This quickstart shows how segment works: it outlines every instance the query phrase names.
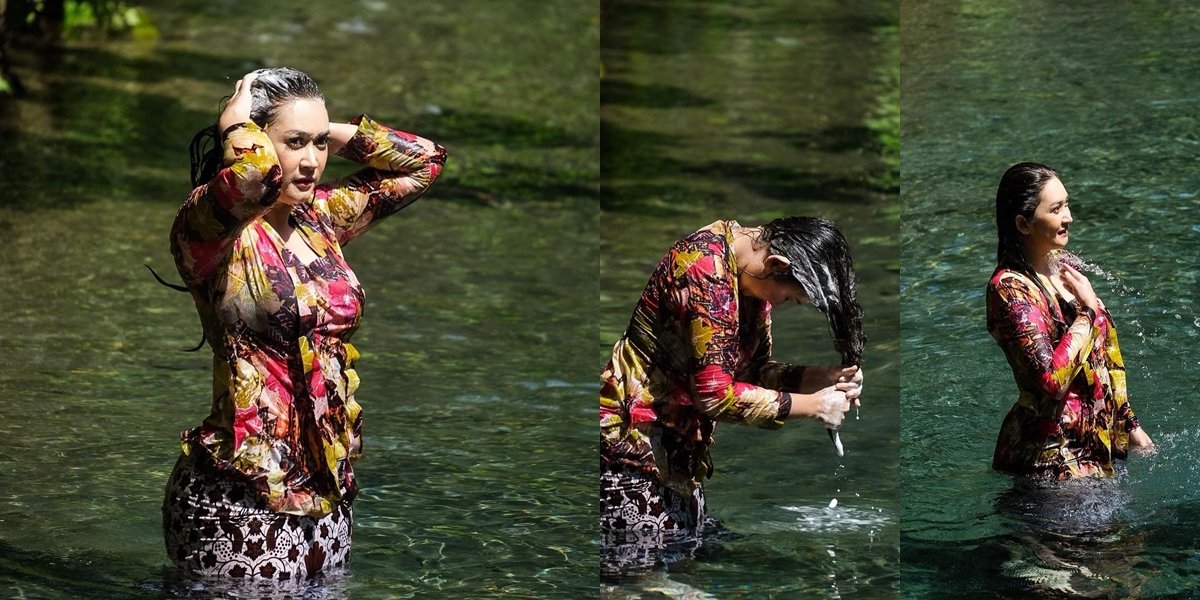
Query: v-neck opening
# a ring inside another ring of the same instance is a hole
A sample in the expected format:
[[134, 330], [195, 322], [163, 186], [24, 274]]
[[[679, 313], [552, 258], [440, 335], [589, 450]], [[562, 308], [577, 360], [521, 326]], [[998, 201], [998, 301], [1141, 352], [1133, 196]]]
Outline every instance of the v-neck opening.
[[306, 261], [290, 247], [276, 228], [268, 220], [262, 219], [268, 227], [274, 243], [282, 255], [284, 250], [293, 257], [298, 265], [310, 271], [323, 257], [312, 245], [309, 241], [308, 235], [302, 230], [303, 225], [300, 220], [295, 218], [295, 213], [290, 213], [288, 219], [293, 231], [289, 239], [299, 235], [299, 243], [304, 245], [311, 252], [313, 259], [310, 261]]

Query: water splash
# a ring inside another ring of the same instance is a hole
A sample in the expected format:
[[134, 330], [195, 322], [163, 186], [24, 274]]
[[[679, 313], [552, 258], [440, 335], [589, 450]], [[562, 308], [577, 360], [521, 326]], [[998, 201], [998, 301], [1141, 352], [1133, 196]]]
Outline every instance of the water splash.
[[865, 532], [871, 534], [891, 521], [891, 516], [881, 508], [872, 506], [859, 506], [851, 504], [840, 503], [836, 510], [823, 505], [801, 505], [781, 506], [780, 509], [796, 514], [795, 520], [788, 522], [773, 522], [769, 524], [776, 528], [811, 533], [836, 533]]
[[[1052, 272], [1057, 272], [1064, 266], [1069, 266], [1079, 271], [1098, 276], [1108, 282], [1118, 297], [1125, 299], [1138, 298], [1142, 296], [1140, 291], [1128, 285], [1113, 273], [1105, 269], [1096, 263], [1084, 259], [1076, 254], [1064, 249], [1055, 249], [1049, 253], [1049, 266]], [[1131, 318], [1125, 321], [1133, 330], [1134, 334], [1140, 341], [1134, 354], [1140, 357], [1146, 356], [1147, 350], [1147, 333], [1140, 319], [1136, 318]], [[1148, 379], [1153, 374], [1147, 370], [1144, 374]], [[1156, 330], [1151, 333], [1151, 337], [1158, 335], [1160, 331]], [[1198, 329], [1200, 329], [1200, 316], [1196, 320]]]
[[1114, 274], [1096, 263], [1088, 261], [1076, 254], [1064, 249], [1057, 249], [1050, 252], [1049, 259], [1049, 265], [1052, 272], [1056, 272], [1064, 266], [1069, 266], [1077, 270], [1099, 276], [1112, 284], [1113, 288], [1117, 295], [1124, 298], [1141, 296], [1140, 291], [1126, 284]]

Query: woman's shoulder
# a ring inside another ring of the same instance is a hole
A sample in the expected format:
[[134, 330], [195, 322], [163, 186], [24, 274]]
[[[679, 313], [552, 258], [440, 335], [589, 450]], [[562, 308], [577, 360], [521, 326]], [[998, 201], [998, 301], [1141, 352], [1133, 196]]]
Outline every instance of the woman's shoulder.
[[990, 307], [997, 302], [1004, 304], [1031, 304], [1046, 309], [1046, 299], [1042, 287], [1037, 284], [1029, 274], [1016, 270], [1004, 267], [998, 267], [989, 281], [987, 289], [987, 296]]
[[661, 260], [657, 272], [674, 281], [690, 281], [715, 278], [724, 279], [729, 276], [730, 268], [728, 264], [728, 241], [720, 226], [726, 222], [718, 222], [687, 235], [675, 242]]
[[1028, 274], [1006, 267], [1000, 266], [994, 271], [989, 281], [988, 286], [989, 291], [1004, 288], [1016, 288], [1029, 290], [1036, 289], [1037, 285]]
[[723, 245], [725, 242], [729, 229], [728, 222], [724, 221], [716, 221], [693, 232], [685, 236], [678, 241], [676, 245], [700, 245], [718, 242]]

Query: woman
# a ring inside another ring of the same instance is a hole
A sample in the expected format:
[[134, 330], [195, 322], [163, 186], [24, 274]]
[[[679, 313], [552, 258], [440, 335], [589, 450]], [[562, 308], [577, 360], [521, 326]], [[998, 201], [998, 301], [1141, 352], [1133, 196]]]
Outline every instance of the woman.
[[987, 328], [1006, 354], [1019, 390], [1019, 398], [1004, 420], [994, 453], [994, 469], [1037, 479], [1063, 479], [1113, 476], [1113, 459], [1124, 458], [1130, 445], [1150, 449], [1153, 443], [1140, 426], [1127, 399], [1125, 371], [1112, 318], [1094, 292], [1087, 278], [1066, 260], [1054, 260], [1067, 246], [1072, 219], [1067, 193], [1056, 171], [1041, 164], [1027, 162], [1011, 166], [1002, 178], [995, 198], [998, 236], [997, 267], [987, 288]]
[[[342, 256], [342, 247], [372, 225], [416, 200], [436, 178], [445, 160], [444, 150], [429, 140], [387, 128], [362, 115], [351, 124], [330, 123], [320, 91], [308, 75], [288, 67], [255, 71], [240, 79], [216, 126], [200, 132], [192, 142], [192, 193], [180, 209], [170, 235], [176, 265], [194, 299], [214, 357], [212, 409], [202, 425], [183, 433], [183, 452], [170, 478], [163, 506], [165, 543], [171, 560], [192, 573], [291, 580], [327, 574], [348, 559], [356, 481], [351, 464], [360, 456], [361, 409], [355, 401], [357, 351], [348, 342], [361, 320], [363, 289]], [[364, 165], [365, 169], [331, 184], [318, 184], [330, 152]], [[208, 137], [218, 145], [207, 153], [201, 151]]]
[[[716, 421], [730, 421], [773, 430], [788, 420], [806, 417], [836, 429], [860, 394], [863, 377], [857, 366], [864, 343], [854, 273], [847, 243], [832, 221], [790, 216], [759, 227], [744, 227], [733, 221], [718, 221], [678, 241], [657, 266], [637, 305], [626, 333], [614, 346], [612, 357], [601, 377], [601, 525], [604, 536], [606, 566], [621, 571], [621, 563], [653, 564], [657, 548], [674, 540], [698, 538], [704, 528], [705, 506], [703, 482], [713, 471], [709, 452]], [[771, 307], [790, 301], [810, 303], [826, 314], [844, 366], [805, 368], [771, 361]]]

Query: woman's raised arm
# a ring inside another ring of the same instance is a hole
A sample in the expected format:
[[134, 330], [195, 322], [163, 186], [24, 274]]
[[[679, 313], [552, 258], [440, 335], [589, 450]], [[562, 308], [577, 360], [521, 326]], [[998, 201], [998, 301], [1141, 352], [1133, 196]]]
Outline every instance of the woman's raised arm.
[[229, 103], [219, 119], [223, 151], [223, 166], [211, 180], [194, 189], [179, 210], [171, 230], [171, 247], [181, 276], [192, 286], [206, 279], [229, 251], [235, 239], [245, 225], [265, 212], [277, 199], [282, 179], [282, 172], [273, 146], [265, 132], [250, 121], [250, 85], [256, 76], [252, 72], [240, 80]]
[[331, 146], [337, 148], [337, 154], [367, 167], [335, 183], [327, 199], [328, 210], [341, 244], [347, 243], [381, 219], [409, 205], [423, 194], [440, 173], [446, 157], [445, 149], [431, 141], [416, 135], [389, 128], [361, 115], [345, 127], [331, 124]]

